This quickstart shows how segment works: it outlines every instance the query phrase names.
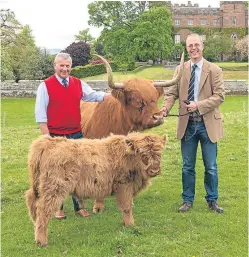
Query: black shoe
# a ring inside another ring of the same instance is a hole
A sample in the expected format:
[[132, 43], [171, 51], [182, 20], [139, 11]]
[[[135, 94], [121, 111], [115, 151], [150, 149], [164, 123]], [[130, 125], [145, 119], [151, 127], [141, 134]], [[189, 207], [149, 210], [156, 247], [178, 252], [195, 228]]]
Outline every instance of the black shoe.
[[178, 209], [178, 212], [186, 212], [190, 210], [191, 207], [192, 209], [192, 204], [190, 203], [184, 202], [182, 206]]
[[208, 202], [208, 205], [209, 209], [217, 212], [221, 214], [222, 213], [224, 212], [223, 208], [218, 206], [218, 204], [214, 201], [210, 202]]

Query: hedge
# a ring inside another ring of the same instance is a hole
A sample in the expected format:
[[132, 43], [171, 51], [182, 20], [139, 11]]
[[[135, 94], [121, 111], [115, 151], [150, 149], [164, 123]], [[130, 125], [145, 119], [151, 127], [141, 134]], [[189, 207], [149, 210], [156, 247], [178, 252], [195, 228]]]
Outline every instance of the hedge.
[[[74, 67], [71, 72], [71, 75], [77, 77], [77, 78], [81, 78], [93, 76], [106, 73], [106, 69], [104, 65], [105, 64], [95, 64], [97, 65], [92, 65], [78, 66]], [[112, 62], [110, 63], [109, 63], [112, 69], [113, 72], [118, 71], [118, 66], [116, 63]]]

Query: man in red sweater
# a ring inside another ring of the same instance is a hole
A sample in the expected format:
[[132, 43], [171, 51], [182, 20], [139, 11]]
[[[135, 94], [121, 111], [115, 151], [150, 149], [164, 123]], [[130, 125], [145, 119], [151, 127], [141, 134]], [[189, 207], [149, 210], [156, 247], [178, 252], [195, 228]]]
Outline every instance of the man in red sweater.
[[[110, 94], [99, 91], [95, 91], [87, 84], [77, 78], [70, 76], [72, 65], [72, 60], [69, 54], [65, 53], [60, 53], [55, 57], [54, 66], [55, 74], [43, 81], [39, 86], [37, 92], [35, 110], [36, 121], [39, 125], [42, 134], [48, 134], [53, 137], [60, 136], [64, 136], [67, 138], [76, 139], [83, 138], [83, 135], [81, 131], [80, 120], [80, 100], [95, 102], [100, 102], [109, 98]], [[82, 207], [80, 207], [76, 197], [72, 196], [75, 212], [84, 217], [92, 215]], [[58, 219], [62, 219], [66, 217], [63, 210], [63, 203], [60, 209], [54, 216]]]

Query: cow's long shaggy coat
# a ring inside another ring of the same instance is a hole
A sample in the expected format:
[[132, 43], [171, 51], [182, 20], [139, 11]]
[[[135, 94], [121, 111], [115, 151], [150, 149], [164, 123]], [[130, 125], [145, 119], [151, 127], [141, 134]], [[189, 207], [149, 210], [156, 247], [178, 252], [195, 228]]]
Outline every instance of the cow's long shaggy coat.
[[93, 140], [87, 139], [75, 140], [63, 138], [52, 138], [49, 136], [42, 136], [32, 143], [29, 154], [30, 189], [26, 193], [26, 202], [31, 217], [35, 225], [35, 242], [43, 246], [47, 245], [47, 229], [50, 218], [59, 207], [62, 201], [70, 194], [75, 194], [83, 206], [83, 198], [103, 198], [114, 192], [116, 195], [117, 204], [122, 212], [124, 225], [132, 225], [134, 221], [132, 214], [132, 200], [134, 196], [148, 185], [150, 178], [160, 174], [160, 164], [161, 154], [165, 144], [166, 138], [161, 136], [149, 134], [139, 134], [133, 133], [126, 136], [113, 135], [102, 140], [98, 139]]

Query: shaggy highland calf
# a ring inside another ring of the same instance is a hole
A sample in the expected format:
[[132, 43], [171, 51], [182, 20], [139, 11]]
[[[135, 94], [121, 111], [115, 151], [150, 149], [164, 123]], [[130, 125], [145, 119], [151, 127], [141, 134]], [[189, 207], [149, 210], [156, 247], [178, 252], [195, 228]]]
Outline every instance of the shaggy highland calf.
[[30, 189], [26, 193], [26, 201], [29, 212], [35, 226], [35, 240], [38, 245], [45, 246], [48, 244], [47, 236], [48, 224], [51, 217], [58, 208], [63, 200], [70, 194], [74, 194], [78, 199], [83, 208], [83, 198], [103, 198], [115, 192], [117, 204], [121, 211], [123, 216], [123, 222], [125, 226], [134, 225], [134, 220], [132, 214], [132, 199], [143, 189], [149, 184], [150, 178], [160, 174], [160, 165], [161, 155], [166, 142], [166, 138], [162, 136], [150, 134], [143, 134], [131, 133], [126, 136], [118, 135], [113, 135], [104, 139], [90, 139], [74, 140], [63, 138], [52, 138], [49, 136], [42, 136], [33, 142], [29, 154]]

